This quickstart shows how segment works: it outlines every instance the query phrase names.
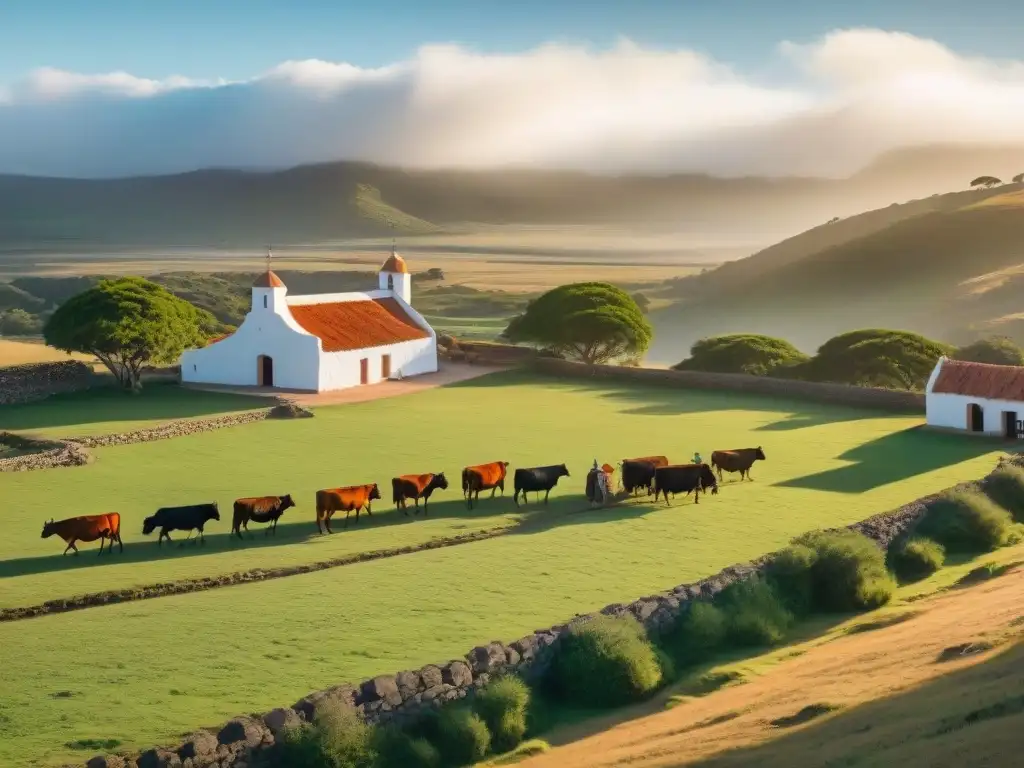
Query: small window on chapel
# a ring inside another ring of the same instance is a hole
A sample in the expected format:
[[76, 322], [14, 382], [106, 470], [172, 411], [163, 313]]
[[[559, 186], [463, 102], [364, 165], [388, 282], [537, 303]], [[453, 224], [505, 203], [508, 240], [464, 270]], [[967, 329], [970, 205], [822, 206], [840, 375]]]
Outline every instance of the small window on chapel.
[[394, 290], [394, 276], [389, 274], [387, 280], [387, 284], [388, 290]]
[[263, 304], [264, 308], [267, 308], [268, 306], [268, 298], [269, 297], [265, 296], [263, 298]]

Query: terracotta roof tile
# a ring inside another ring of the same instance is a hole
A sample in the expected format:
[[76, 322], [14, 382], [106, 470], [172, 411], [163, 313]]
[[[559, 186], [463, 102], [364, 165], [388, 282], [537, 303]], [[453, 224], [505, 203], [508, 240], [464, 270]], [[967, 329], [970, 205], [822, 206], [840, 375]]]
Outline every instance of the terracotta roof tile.
[[253, 284], [253, 287], [257, 287], [266, 288], [270, 287], [275, 288], [286, 287], [283, 282], [273, 271], [267, 270], [267, 272], [259, 276]]
[[384, 272], [402, 273], [407, 275], [408, 271], [408, 268], [404, 259], [396, 253], [392, 253], [382, 266], [379, 271]]
[[324, 352], [335, 352], [374, 347], [394, 343], [429, 338], [429, 333], [414, 322], [395, 299], [383, 299], [330, 303], [289, 305], [289, 310], [294, 318], [304, 329], [322, 340]]
[[933, 393], [948, 394], [956, 394], [980, 398], [1013, 401], [1024, 401], [1024, 367], [995, 365], [952, 360], [946, 359], [943, 364], [932, 390]]

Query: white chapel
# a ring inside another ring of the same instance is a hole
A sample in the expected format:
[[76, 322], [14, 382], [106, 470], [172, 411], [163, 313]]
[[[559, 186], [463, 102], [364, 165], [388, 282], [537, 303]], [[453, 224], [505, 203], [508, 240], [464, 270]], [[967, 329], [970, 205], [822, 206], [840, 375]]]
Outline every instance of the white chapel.
[[286, 285], [270, 268], [253, 283], [251, 309], [235, 332], [200, 349], [186, 350], [180, 359], [182, 382], [242, 386], [261, 386], [317, 392], [341, 389], [434, 372], [438, 369], [435, 331], [411, 305], [411, 276], [404, 260], [392, 247], [392, 253], [379, 270], [379, 290], [344, 293], [289, 296]]

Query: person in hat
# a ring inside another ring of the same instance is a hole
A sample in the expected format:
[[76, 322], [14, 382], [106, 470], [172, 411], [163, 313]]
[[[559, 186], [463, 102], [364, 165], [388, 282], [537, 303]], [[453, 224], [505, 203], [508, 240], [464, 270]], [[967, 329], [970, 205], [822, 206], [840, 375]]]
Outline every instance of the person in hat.
[[692, 464], [704, 464], [703, 460], [699, 452], [695, 452], [693, 457]]

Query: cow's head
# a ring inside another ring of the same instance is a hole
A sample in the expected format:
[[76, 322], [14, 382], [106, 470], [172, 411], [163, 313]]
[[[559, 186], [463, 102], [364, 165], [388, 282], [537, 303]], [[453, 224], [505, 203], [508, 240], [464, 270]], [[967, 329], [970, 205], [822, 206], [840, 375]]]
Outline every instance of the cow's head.
[[710, 490], [711, 495], [717, 495], [718, 491], [718, 486], [716, 477], [711, 467], [707, 464], [701, 464], [701, 485], [705, 491]]
[[766, 460], [765, 455], [761, 446], [757, 446], [756, 451], [755, 458], [758, 460]]
[[558, 467], [558, 476], [560, 477], [562, 476], [569, 477], [570, 475], [566, 465], [564, 463]]
[[382, 498], [377, 484], [374, 482], [370, 491], [369, 495], [369, 499], [372, 500], [376, 499], [378, 500]]
[[281, 499], [281, 510], [282, 512], [288, 508], [295, 507], [295, 503], [290, 494], [285, 494]]
[[434, 475], [433, 482], [434, 486], [443, 490], [448, 489], [449, 484], [443, 472]]
[[47, 538], [51, 536], [56, 532], [54, 529], [54, 521], [51, 517], [51, 519], [48, 523], [44, 523], [41, 538]]
[[214, 502], [209, 505], [208, 519], [211, 519], [219, 521], [221, 519], [220, 517], [218, 503]]

